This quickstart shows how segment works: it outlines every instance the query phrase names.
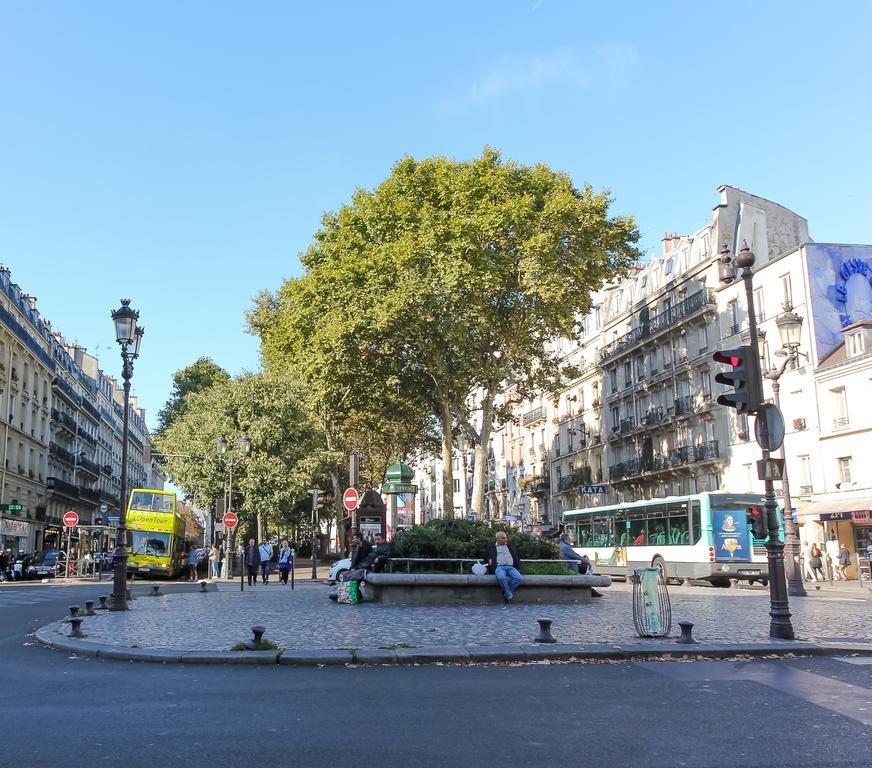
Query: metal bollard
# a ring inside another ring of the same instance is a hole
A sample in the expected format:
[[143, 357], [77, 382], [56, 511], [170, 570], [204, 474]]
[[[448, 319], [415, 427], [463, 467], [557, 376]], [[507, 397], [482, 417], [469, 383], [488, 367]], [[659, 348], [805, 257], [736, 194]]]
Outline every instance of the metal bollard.
[[266, 629], [263, 625], [257, 625], [250, 628], [255, 638], [247, 645], [250, 650], [261, 650], [262, 639]]
[[681, 631], [681, 635], [676, 641], [677, 643], [684, 644], [697, 644], [698, 642], [692, 637], [692, 632], [694, 625], [692, 622], [686, 621], [678, 621]]
[[207, 593], [208, 589], [207, 588], [208, 584], [206, 580], [201, 580], [200, 583], [200, 592], [203, 593]]
[[161, 593], [159, 585], [152, 585], [151, 590], [152, 588], [151, 596], [157, 597], [162, 596], [163, 593]]
[[84, 604], [85, 604], [85, 616], [97, 616], [96, 612], [94, 609], [95, 602], [92, 600], [86, 600]]
[[109, 608], [107, 601], [109, 597], [106, 595], [102, 595], [98, 598], [100, 603], [96, 610], [108, 610]]
[[555, 643], [556, 641], [551, 632], [551, 626], [554, 620], [541, 618], [543, 619], [537, 619], [539, 626], [539, 633], [534, 639], [535, 642], [542, 643]]
[[81, 628], [84, 619], [81, 617], [75, 616], [77, 617], [71, 617], [69, 621], [71, 628], [68, 636], [80, 638], [85, 636]]
[[78, 616], [80, 610], [80, 606], [69, 606], [68, 610], [69, 610], [70, 617], [68, 618], [73, 618]]

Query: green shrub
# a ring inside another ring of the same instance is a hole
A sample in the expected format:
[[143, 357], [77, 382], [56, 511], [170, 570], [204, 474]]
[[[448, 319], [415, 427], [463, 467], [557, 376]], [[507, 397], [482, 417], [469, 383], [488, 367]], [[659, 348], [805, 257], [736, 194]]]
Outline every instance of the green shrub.
[[[553, 542], [533, 539], [527, 534], [518, 531], [503, 523], [475, 522], [453, 518], [433, 520], [423, 525], [405, 529], [398, 534], [394, 542], [394, 556], [400, 558], [460, 558], [483, 559], [487, 548], [493, 542], [496, 531], [504, 531], [522, 559], [560, 559], [559, 549]], [[408, 568], [410, 572], [435, 571], [458, 573], [458, 563], [434, 563], [411, 563]], [[525, 564], [523, 572], [533, 573], [529, 568], [535, 566], [549, 566], [552, 564]], [[405, 564], [398, 563], [393, 570], [398, 572], [407, 570]], [[463, 571], [469, 573], [470, 564], [465, 564]]]

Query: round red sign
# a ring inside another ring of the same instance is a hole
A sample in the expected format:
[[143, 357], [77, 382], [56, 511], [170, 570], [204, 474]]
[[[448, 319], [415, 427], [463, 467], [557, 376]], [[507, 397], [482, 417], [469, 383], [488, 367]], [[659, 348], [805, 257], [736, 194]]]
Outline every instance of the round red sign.
[[65, 526], [70, 527], [76, 526], [79, 522], [79, 517], [76, 512], [71, 510], [65, 513], [62, 519]]
[[231, 529], [235, 528], [238, 524], [238, 516], [232, 512], [228, 512], [224, 514], [222, 519], [225, 526]]
[[354, 487], [348, 487], [343, 494], [343, 502], [344, 508], [349, 511], [356, 509], [359, 503], [359, 495], [357, 491]]

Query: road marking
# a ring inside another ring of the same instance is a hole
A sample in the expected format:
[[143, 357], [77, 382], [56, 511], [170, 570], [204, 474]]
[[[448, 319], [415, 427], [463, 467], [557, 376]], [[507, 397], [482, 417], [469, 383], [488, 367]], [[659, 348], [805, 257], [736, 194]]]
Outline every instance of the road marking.
[[730, 681], [748, 681], [760, 684], [868, 725], [872, 725], [872, 691], [819, 674], [799, 670], [793, 667], [759, 662], [744, 662], [699, 661], [685, 664], [666, 662], [637, 662], [649, 670], [683, 682]]
[[836, 660], [846, 663], [857, 665], [872, 665], [872, 657], [836, 657]]

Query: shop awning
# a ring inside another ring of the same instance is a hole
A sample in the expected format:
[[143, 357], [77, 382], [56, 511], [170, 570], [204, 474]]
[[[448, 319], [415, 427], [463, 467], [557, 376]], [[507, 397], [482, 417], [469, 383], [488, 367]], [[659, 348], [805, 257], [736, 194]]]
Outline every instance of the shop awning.
[[810, 501], [796, 501], [797, 516], [822, 515], [833, 515], [833, 519], [840, 517], [847, 520], [868, 518], [872, 513], [872, 497], [857, 497], [846, 499], [825, 499]]

